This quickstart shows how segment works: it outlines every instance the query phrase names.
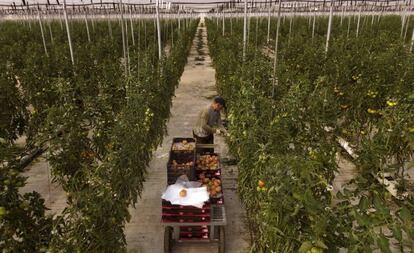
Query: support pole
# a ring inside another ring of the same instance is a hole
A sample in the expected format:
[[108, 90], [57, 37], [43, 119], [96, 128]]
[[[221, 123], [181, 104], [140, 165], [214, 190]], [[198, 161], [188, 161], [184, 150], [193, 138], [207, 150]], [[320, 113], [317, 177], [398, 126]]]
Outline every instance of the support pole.
[[349, 15], [348, 20], [347, 35], [347, 39], [349, 36], [350, 30], [352, 17], [350, 16]]
[[274, 97], [275, 93], [275, 89], [277, 80], [276, 73], [277, 64], [278, 54], [278, 44], [279, 38], [280, 22], [281, 4], [281, 0], [279, 0], [278, 6], [277, 21], [276, 35], [275, 44], [275, 49], [274, 62], [273, 71], [272, 90], [272, 98]]
[[316, 21], [316, 11], [314, 8], [313, 15], [313, 19], [312, 34], [312, 41], [313, 41], [315, 33]]
[[356, 37], [358, 37], [359, 33], [360, 24], [361, 14], [362, 6], [360, 6], [358, 15], [357, 28], [356, 33]]
[[410, 48], [410, 52], [412, 52], [414, 45], [414, 27], [413, 29], [411, 41]]
[[406, 17], [405, 8], [403, 12], [402, 10], [401, 19], [402, 22], [401, 27], [400, 38], [402, 38], [403, 37], [404, 29], [406, 21]]
[[406, 23], [405, 30], [403, 38], [404, 43], [405, 42], [407, 37], [407, 34], [410, 22], [410, 17], [409, 15], [406, 19]]
[[127, 77], [128, 73], [128, 61], [127, 48], [125, 32], [124, 20], [123, 11], [123, 4], [122, 0], [120, 0], [120, 12], [121, 30], [122, 37], [123, 51], [123, 56], [125, 63], [124, 62], [125, 68], [125, 74]]
[[231, 13], [230, 18], [230, 35], [233, 35], [233, 26], [232, 21], [233, 23], [232, 19], [233, 21], [233, 16]]
[[109, 34], [111, 39], [113, 39], [112, 28], [111, 24], [110, 15], [109, 11], [107, 11], [108, 18], [107, 19], [108, 28]]
[[74, 65], [74, 56], [72, 44], [71, 39], [70, 30], [69, 25], [67, 12], [66, 5], [66, 0], [63, 1], [64, 7], [63, 9], [64, 13], [65, 23], [67, 34], [69, 46], [71, 58], [72, 65]]
[[270, 38], [270, 29], [271, 21], [270, 23], [271, 19], [270, 20], [271, 14], [270, 16], [271, 12], [271, 8], [269, 5], [268, 12], [268, 17], [267, 32], [267, 44], [269, 44]]
[[331, 0], [330, 13], [328, 24], [327, 36], [325, 49], [325, 53], [329, 52], [328, 51], [330, 38], [331, 32], [332, 23], [333, 11], [333, 0]]
[[244, 18], [243, 35], [243, 61], [245, 61], [246, 54], [247, 38], [247, 0], [244, 0]]
[[222, 36], [226, 35], [225, 34], [225, 14], [223, 9], [222, 14]]
[[134, 31], [133, 27], [132, 12], [131, 7], [129, 10], [130, 18], [130, 23], [131, 31], [132, 43], [134, 47], [135, 45]]
[[161, 32], [160, 25], [159, 8], [159, 0], [156, 0], [156, 21], [157, 29], [158, 45], [158, 51], [159, 59], [163, 58], [162, 57], [161, 42]]
[[43, 44], [46, 56], [49, 57], [48, 51], [47, 49], [45, 37], [42, 23], [41, 18], [40, 12], [38, 9], [38, 19], [41, 32]]
[[51, 43], [54, 44], [54, 39], [52, 30], [51, 26], [51, 22], [49, 19], [47, 23], [48, 24], [49, 32], [51, 39]]
[[178, 29], [180, 32], [181, 28], [181, 20], [180, 11], [180, 7], [179, 5], [178, 13], [177, 18], [178, 16]]
[[85, 20], [85, 22], [87, 34], [88, 42], [91, 42], [91, 39], [89, 29], [87, 18], [87, 13], [85, 9], [84, 22]]

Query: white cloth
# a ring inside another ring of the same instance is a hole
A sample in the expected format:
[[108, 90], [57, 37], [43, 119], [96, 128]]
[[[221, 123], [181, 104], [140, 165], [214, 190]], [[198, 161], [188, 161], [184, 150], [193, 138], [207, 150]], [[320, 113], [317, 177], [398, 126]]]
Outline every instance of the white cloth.
[[[177, 182], [178, 183], [168, 186], [166, 190], [162, 195], [162, 199], [169, 201], [174, 205], [194, 206], [200, 208], [202, 208], [204, 204], [209, 198], [209, 194], [206, 187], [199, 187], [201, 184], [198, 182]], [[187, 192], [186, 197], [180, 197], [180, 193], [184, 188]]]

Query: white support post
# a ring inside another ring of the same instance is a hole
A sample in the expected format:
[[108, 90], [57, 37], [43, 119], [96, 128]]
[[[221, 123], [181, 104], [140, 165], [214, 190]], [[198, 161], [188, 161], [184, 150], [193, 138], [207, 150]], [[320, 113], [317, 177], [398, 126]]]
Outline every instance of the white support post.
[[38, 9], [38, 19], [41, 32], [43, 44], [46, 56], [49, 57], [48, 51], [47, 49], [45, 37], [42, 23], [41, 18], [40, 12]]
[[27, 16], [28, 20], [29, 30], [32, 30], [31, 21], [31, 16], [29, 11], [29, 9], [27, 13], [28, 17]]
[[232, 30], [233, 26], [232, 23], [233, 17], [232, 13], [230, 16], [230, 35], [233, 35], [233, 28]]
[[247, 40], [247, 46], [249, 43], [250, 36], [251, 28], [250, 30], [251, 25], [251, 21], [252, 15], [251, 16], [252, 10], [252, 8], [250, 8], [249, 10], [248, 8], [247, 17], [247, 32], [246, 30], [247, 34], [246, 32]]
[[159, 59], [163, 58], [162, 57], [161, 42], [161, 30], [160, 25], [159, 8], [159, 0], [156, 0], [156, 25], [157, 29], [158, 45], [158, 51]]
[[271, 18], [270, 12], [271, 14], [271, 6], [269, 6], [268, 11], [268, 17], [267, 32], [267, 44], [269, 44], [270, 38], [270, 26], [271, 24], [270, 20], [271, 22], [270, 16]]
[[277, 21], [276, 35], [275, 42], [275, 47], [274, 62], [273, 71], [272, 90], [272, 98], [274, 97], [275, 93], [275, 89], [277, 80], [276, 73], [277, 64], [278, 56], [278, 43], [279, 39], [280, 23], [281, 4], [281, 0], [279, 0], [278, 6]]
[[357, 26], [356, 33], [356, 37], [358, 37], [359, 33], [360, 26], [360, 22], [361, 16], [362, 6], [360, 6], [358, 16]]
[[179, 5], [178, 12], [178, 16], [177, 14], [178, 20], [178, 29], [180, 32], [181, 28], [181, 20], [180, 11], [180, 7]]
[[245, 61], [246, 54], [247, 40], [247, 0], [244, 0], [244, 18], [243, 35], [243, 61]]
[[225, 13], [223, 9], [222, 14], [222, 36], [226, 35], [225, 34]]
[[74, 54], [71, 39], [70, 29], [69, 25], [67, 12], [66, 7], [66, 0], [63, 0], [63, 13], [64, 11], [65, 24], [67, 33], [68, 41], [70, 52], [72, 65], [74, 65]]
[[110, 15], [109, 10], [107, 10], [106, 13], [108, 17], [107, 18], [107, 22], [109, 35], [112, 40], [113, 38], [112, 29]]
[[406, 17], [405, 8], [403, 12], [402, 10], [401, 17], [401, 27], [400, 38], [404, 37], [403, 36], [405, 25], [406, 21]]
[[315, 33], [316, 21], [316, 10], [314, 10], [313, 13], [313, 19], [312, 34], [312, 41], [313, 41]]
[[[94, 10], [92, 10], [91, 15], [92, 16], [91, 20], [92, 28], [93, 32], [95, 32], [95, 23]], [[93, 5], [92, 8], [94, 9]], [[86, 10], [89, 11], [89, 10], [90, 9]]]
[[50, 22], [51, 24], [50, 18], [47, 23], [48, 24], [49, 32], [51, 40], [51, 44], [54, 44], [54, 39], [52, 30], [51, 26]]
[[403, 40], [406, 41], [407, 35], [408, 30], [410, 22], [410, 17], [412, 16], [408, 16], [406, 19], [406, 23], [404, 35]]
[[170, 50], [172, 51], [172, 50], [174, 46], [174, 25], [172, 20], [171, 22], [171, 46]]
[[333, 0], [331, 0], [330, 12], [328, 24], [327, 36], [326, 40], [325, 51], [326, 54], [328, 52], [329, 44], [331, 32], [332, 23], [333, 13]]
[[59, 14], [59, 20], [60, 26], [62, 31], [63, 29], [63, 21], [61, 21], [65, 18], [62, 18], [62, 12], [58, 10]]
[[291, 10], [290, 14], [289, 29], [289, 34], [288, 32], [289, 36], [289, 43], [290, 41], [292, 29], [293, 19], [294, 15], [292, 9]]
[[85, 9], [84, 22], [85, 20], [85, 22], [87, 34], [88, 42], [91, 42], [91, 39], [89, 29], [87, 18], [87, 13]]
[[371, 12], [372, 16], [371, 17], [371, 28], [373, 26], [374, 22], [376, 16], [374, 11], [373, 10], [372, 8]]
[[141, 49], [140, 51], [141, 45], [141, 29], [140, 14], [138, 14], [138, 18], [137, 22], [138, 24], [137, 29], [138, 27], [137, 36], [137, 49], [138, 47], [137, 55], [138, 59], [137, 60], [137, 67], [136, 71], [138, 80], [139, 80], [140, 74], [139, 76], [140, 64], [139, 58], [140, 60], [140, 55]]
[[129, 11], [130, 17], [130, 23], [131, 31], [132, 43], [134, 47], [135, 45], [134, 30], [132, 16], [132, 11], [130, 7]]
[[125, 72], [126, 77], [128, 74], [128, 61], [127, 48], [125, 32], [124, 20], [123, 11], [123, 4], [122, 0], [120, 0], [120, 16], [121, 32], [123, 49], [123, 53]]
[[351, 24], [352, 16], [348, 16], [348, 21], [347, 36], [348, 39], [350, 31]]

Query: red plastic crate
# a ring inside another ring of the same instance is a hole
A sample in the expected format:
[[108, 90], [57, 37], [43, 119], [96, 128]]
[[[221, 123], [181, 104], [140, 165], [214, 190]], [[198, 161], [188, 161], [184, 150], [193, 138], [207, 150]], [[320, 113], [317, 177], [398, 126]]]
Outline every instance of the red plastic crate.
[[182, 240], [208, 240], [210, 235], [208, 226], [180, 226], [179, 229], [179, 239]]

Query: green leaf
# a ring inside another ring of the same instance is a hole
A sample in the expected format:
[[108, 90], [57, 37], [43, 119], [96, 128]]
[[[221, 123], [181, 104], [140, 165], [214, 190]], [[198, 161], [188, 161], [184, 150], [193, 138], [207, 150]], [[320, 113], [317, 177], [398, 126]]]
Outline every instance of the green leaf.
[[366, 209], [367, 211], [368, 205], [369, 207], [368, 198], [366, 196], [362, 196], [359, 202], [359, 207], [363, 213]]
[[369, 226], [370, 222], [370, 220], [367, 216], [358, 214], [359, 213], [355, 213], [355, 218], [360, 226]]
[[391, 253], [391, 251], [389, 247], [389, 241], [382, 233], [377, 240], [378, 247], [380, 248], [381, 252], [386, 253]]
[[282, 236], [285, 236], [284, 232], [278, 228], [277, 227], [273, 227], [274, 231], [275, 229], [276, 234], [278, 234]]
[[318, 248], [328, 249], [328, 248], [324, 242], [320, 240], [317, 240], [315, 244], [315, 246], [320, 247]]
[[378, 195], [375, 195], [373, 201], [374, 206], [380, 214], [387, 215], [389, 215], [389, 210], [384, 204], [384, 203]]
[[337, 198], [341, 200], [346, 199], [345, 195], [340, 191], [338, 191], [336, 195]]
[[343, 191], [344, 195], [344, 196], [349, 197], [351, 197], [353, 195], [351, 191], [345, 188]]
[[305, 243], [304, 241], [298, 251], [298, 253], [305, 253], [310, 250], [311, 250], [311, 249], [313, 246], [311, 242], [309, 241], [305, 241]]
[[402, 232], [400, 227], [394, 224], [391, 229], [392, 229], [393, 234], [394, 238], [401, 242], [402, 240]]
[[348, 253], [358, 253], [359, 252], [359, 248], [358, 245], [353, 245], [348, 248]]
[[412, 219], [410, 211], [404, 206], [403, 206], [400, 211], [399, 214], [400, 218], [406, 223], [410, 222], [411, 218]]

